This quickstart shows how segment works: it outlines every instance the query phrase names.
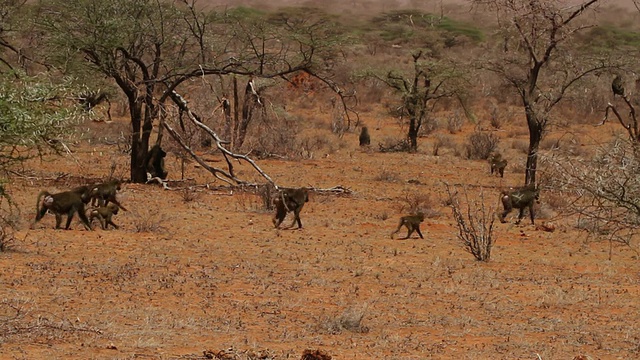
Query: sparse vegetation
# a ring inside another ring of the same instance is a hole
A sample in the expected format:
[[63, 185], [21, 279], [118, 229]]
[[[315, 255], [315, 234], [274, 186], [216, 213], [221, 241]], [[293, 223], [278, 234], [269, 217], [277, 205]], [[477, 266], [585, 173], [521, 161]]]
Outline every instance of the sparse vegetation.
[[468, 136], [465, 146], [466, 153], [465, 154], [467, 159], [482, 160], [487, 160], [491, 154], [498, 149], [499, 139], [495, 134], [486, 132], [477, 131]]

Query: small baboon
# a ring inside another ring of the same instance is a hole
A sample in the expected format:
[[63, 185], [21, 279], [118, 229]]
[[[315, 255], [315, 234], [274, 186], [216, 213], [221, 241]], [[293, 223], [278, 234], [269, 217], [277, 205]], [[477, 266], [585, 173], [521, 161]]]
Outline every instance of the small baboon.
[[103, 230], [107, 230], [108, 225], [112, 225], [116, 229], [120, 228], [112, 220], [112, 215], [117, 215], [119, 210], [119, 206], [114, 203], [108, 203], [110, 204], [96, 208], [89, 209], [87, 213], [89, 219], [89, 223], [93, 223], [93, 220], [97, 218], [100, 222], [101, 226]]
[[304, 188], [299, 188], [295, 189], [289, 188], [281, 188], [274, 201], [276, 212], [272, 220], [272, 221], [276, 229], [283, 222], [288, 212], [294, 212], [294, 218], [291, 224], [288, 228], [291, 228], [297, 221], [298, 228], [302, 228], [302, 225], [300, 217], [300, 213], [305, 203], [308, 202], [308, 189]]
[[504, 209], [500, 216], [500, 220], [503, 224], [506, 222], [505, 217], [515, 208], [520, 210], [516, 224], [519, 224], [524, 215], [524, 211], [527, 207], [530, 214], [531, 222], [534, 226], [534, 209], [533, 211], [534, 201], [539, 202], [539, 189], [533, 184], [529, 184], [529, 185], [519, 188], [514, 189], [512, 188], [506, 191], [502, 191], [501, 199]]
[[417, 232], [421, 239], [425, 239], [424, 238], [420, 230], [420, 223], [424, 222], [425, 215], [421, 212], [416, 213], [418, 214], [413, 215], [409, 215], [401, 217], [399, 224], [396, 230], [391, 233], [391, 239], [393, 239], [395, 234], [399, 232], [404, 225], [407, 228], [408, 232], [407, 236], [403, 239], [408, 239], [412, 235], [414, 231], [418, 231]]
[[32, 225], [32, 228], [46, 213], [48, 211], [52, 212], [56, 218], [56, 229], [59, 229], [62, 219], [63, 214], [67, 214], [67, 220], [65, 229], [69, 229], [73, 216], [77, 212], [80, 219], [87, 230], [93, 230], [90, 225], [85, 213], [85, 203], [81, 194], [72, 191], [68, 191], [55, 194], [52, 194], [47, 191], [41, 191], [38, 195], [36, 209], [36, 218]]
[[145, 164], [147, 173], [149, 173], [151, 178], [155, 178], [166, 179], [168, 175], [168, 171], [166, 171], [164, 163], [164, 159], [167, 154], [160, 146], [161, 145], [156, 144], [149, 150], [146, 156], [145, 160]]
[[624, 97], [625, 89], [624, 91], [623, 81], [620, 75], [616, 75], [612, 82], [612, 85], [611, 85], [614, 96], [617, 95]]
[[362, 146], [366, 146], [370, 145], [370, 136], [367, 127], [362, 127], [361, 132], [359, 136], [359, 145]]
[[504, 177], [504, 171], [507, 165], [507, 160], [502, 158], [502, 157], [500, 153], [496, 153], [489, 157], [490, 170], [491, 174], [497, 173], [496, 174], [500, 175], [500, 177]]
[[105, 206], [110, 202], [114, 203], [127, 212], [127, 209], [118, 202], [116, 198], [116, 192], [121, 189], [121, 180], [112, 180], [105, 183], [95, 185], [91, 187], [89, 193], [89, 197], [91, 200], [91, 205], [100, 207]]

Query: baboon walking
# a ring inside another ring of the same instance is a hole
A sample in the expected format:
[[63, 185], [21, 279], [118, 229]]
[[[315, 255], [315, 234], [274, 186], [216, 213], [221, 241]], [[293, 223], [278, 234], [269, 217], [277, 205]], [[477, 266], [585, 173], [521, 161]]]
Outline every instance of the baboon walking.
[[276, 229], [283, 222], [288, 212], [294, 212], [294, 218], [291, 224], [288, 228], [291, 228], [297, 221], [298, 228], [302, 228], [302, 225], [300, 217], [300, 213], [305, 203], [308, 202], [308, 189], [304, 188], [290, 189], [292, 188], [282, 188], [274, 200], [276, 212], [272, 220], [272, 221]]
[[407, 228], [408, 232], [407, 236], [403, 239], [409, 239], [415, 230], [417, 232], [421, 239], [425, 239], [424, 238], [420, 230], [420, 224], [424, 221], [425, 215], [421, 212], [419, 212], [415, 215], [410, 215], [401, 217], [399, 224], [395, 231], [391, 233], [391, 239], [393, 239], [395, 234], [399, 232], [404, 225]]
[[110, 203], [106, 205], [96, 208], [89, 209], [88, 212], [89, 223], [93, 223], [93, 220], [97, 218], [100, 222], [101, 226], [103, 230], [107, 230], [108, 226], [111, 225], [116, 229], [120, 228], [112, 220], [113, 215], [117, 215], [119, 210], [119, 206], [114, 203]]
[[125, 211], [128, 210], [117, 201], [116, 196], [117, 191], [121, 190], [121, 180], [112, 180], [101, 184], [97, 184], [90, 187], [89, 196], [91, 200], [91, 205], [100, 207], [105, 206], [110, 202], [114, 203]]
[[534, 218], [535, 217], [533, 208], [534, 202], [539, 202], [539, 189], [533, 184], [529, 184], [529, 185], [519, 188], [503, 191], [501, 195], [501, 199], [504, 209], [500, 216], [500, 220], [503, 224], [506, 222], [505, 217], [515, 208], [520, 210], [516, 224], [519, 224], [524, 215], [524, 210], [528, 208], [532, 224], [535, 225]]
[[41, 191], [38, 195], [37, 200], [35, 221], [33, 222], [32, 227], [43, 218], [47, 211], [51, 211], [56, 216], [56, 229], [59, 229], [62, 219], [63, 214], [67, 214], [67, 220], [65, 229], [69, 230], [73, 215], [77, 212], [80, 219], [87, 230], [93, 230], [90, 225], [85, 213], [85, 202], [82, 197], [82, 195], [73, 191], [68, 191], [55, 194], [52, 194], [47, 191]]

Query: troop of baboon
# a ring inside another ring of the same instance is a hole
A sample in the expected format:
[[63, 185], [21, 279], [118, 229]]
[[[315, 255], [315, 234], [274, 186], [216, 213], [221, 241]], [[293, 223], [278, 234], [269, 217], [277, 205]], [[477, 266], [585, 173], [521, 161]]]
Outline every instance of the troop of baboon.
[[[35, 220], [32, 227], [49, 211], [56, 216], [56, 229], [60, 228], [63, 214], [67, 216], [65, 229], [69, 229], [73, 216], [77, 213], [86, 230], [93, 230], [92, 223], [97, 218], [103, 230], [107, 230], [110, 224], [115, 230], [120, 228], [113, 221], [113, 216], [118, 214], [119, 209], [128, 211], [116, 198], [117, 191], [121, 190], [121, 180], [111, 180], [99, 184], [79, 186], [68, 191], [53, 194], [43, 190], [38, 194]], [[275, 228], [278, 229], [289, 213], [293, 213], [293, 219], [288, 228], [292, 228], [297, 222], [298, 229], [303, 228], [300, 215], [305, 203], [309, 201], [309, 189], [304, 188], [280, 188], [273, 200], [275, 211], [272, 221]], [[504, 209], [499, 215], [500, 221], [505, 224], [507, 215], [514, 209], [519, 209], [519, 214], [516, 224], [519, 224], [524, 215], [524, 210], [528, 208], [531, 219], [531, 223], [535, 225], [534, 202], [539, 200], [539, 189], [533, 185], [502, 191], [500, 196]], [[149, 151], [145, 159], [145, 165], [150, 178], [158, 177], [165, 180], [168, 174], [164, 166], [164, 159], [167, 154], [159, 145], [155, 145]], [[391, 234], [392, 239], [403, 227], [407, 227], [407, 236], [403, 239], [408, 239], [415, 232], [424, 240], [420, 227], [425, 218], [424, 213], [418, 212], [414, 214], [402, 216], [396, 229]], [[493, 152], [488, 159], [491, 174], [496, 174], [503, 178], [507, 162], [499, 152]], [[360, 146], [370, 145], [370, 138], [367, 127], [362, 127], [359, 137]], [[92, 208], [84, 209], [89, 204]]]
[[[77, 213], [86, 230], [93, 230], [90, 219], [98, 218], [102, 224], [102, 228], [106, 229], [106, 225], [111, 224], [115, 229], [119, 228], [112, 222], [112, 216], [118, 213], [118, 208], [126, 209], [116, 200], [116, 192], [121, 189], [121, 181], [117, 180], [112, 180], [104, 183], [80, 186], [68, 191], [53, 194], [43, 190], [38, 194], [36, 208], [36, 216], [32, 226], [42, 219], [47, 212], [53, 213], [56, 218], [56, 229], [59, 229], [62, 219], [62, 215], [66, 215], [67, 219], [65, 229], [69, 229], [73, 216]], [[85, 207], [89, 202], [92, 208], [87, 211]]]

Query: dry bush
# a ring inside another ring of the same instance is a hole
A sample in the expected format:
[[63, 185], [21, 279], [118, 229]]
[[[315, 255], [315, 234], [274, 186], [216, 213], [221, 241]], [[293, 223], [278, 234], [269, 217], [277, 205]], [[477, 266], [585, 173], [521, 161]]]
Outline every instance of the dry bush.
[[503, 124], [501, 123], [503, 123], [502, 119], [500, 115], [499, 108], [496, 106], [494, 106], [491, 112], [490, 120], [490, 124], [493, 128], [497, 129], [501, 129]]
[[255, 128], [251, 128], [243, 147], [244, 151], [250, 151], [259, 158], [281, 157], [290, 158], [294, 158], [300, 156], [298, 137], [301, 131], [301, 125], [304, 120], [298, 116], [291, 116], [287, 114], [275, 114], [267, 119], [256, 124]]
[[450, 206], [459, 231], [458, 238], [462, 241], [463, 247], [475, 257], [478, 261], [489, 261], [491, 256], [491, 252], [495, 239], [494, 233], [495, 209], [487, 209], [485, 202], [483, 190], [481, 190], [477, 200], [470, 200], [468, 194], [465, 188], [464, 193], [464, 204], [460, 203], [457, 188], [453, 193], [450, 186], [446, 183], [446, 190], [449, 197]]
[[484, 160], [488, 159], [491, 154], [496, 151], [499, 143], [499, 138], [495, 134], [491, 133], [476, 131], [468, 137], [467, 142], [465, 146], [466, 153], [465, 154], [468, 159], [476, 159]]
[[379, 148], [379, 151], [384, 153], [389, 152], [408, 152], [410, 149], [410, 144], [407, 139], [403, 139], [399, 140], [394, 138], [389, 137], [385, 137], [383, 141], [378, 144]]
[[625, 138], [619, 138], [599, 148], [595, 156], [589, 157], [574, 156], [572, 153], [558, 152], [551, 156], [542, 159], [549, 181], [548, 186], [564, 195], [567, 199], [566, 213], [577, 214], [580, 219], [587, 219], [591, 224], [586, 229], [592, 234], [598, 236], [606, 234], [610, 241], [614, 241], [629, 245], [632, 239], [636, 237], [640, 226], [640, 172], [640, 149], [638, 144]]
[[438, 118], [431, 116], [427, 115], [422, 122], [419, 131], [418, 136], [426, 136], [431, 134], [439, 129], [441, 125], [440, 126], [440, 121]]
[[4, 252], [9, 251], [15, 248], [16, 245], [15, 238], [12, 233], [8, 231], [5, 227], [0, 227], [0, 252]]
[[425, 194], [413, 191], [409, 189], [405, 189], [400, 198], [399, 210], [401, 213], [416, 214], [422, 212], [425, 216], [425, 218], [438, 218], [441, 214], [435, 207], [435, 203], [429, 194]]
[[394, 171], [389, 170], [385, 168], [378, 174], [374, 178], [375, 181], [390, 182], [398, 182], [401, 180], [398, 174]]
[[320, 150], [326, 147], [330, 144], [328, 137], [324, 135], [317, 135], [306, 136], [298, 140], [298, 145], [300, 149], [300, 157], [304, 159], [311, 159], [315, 158], [315, 154]]
[[368, 307], [367, 303], [361, 307], [352, 307], [344, 310], [341, 315], [330, 318], [323, 322], [322, 328], [331, 334], [338, 334], [345, 330], [356, 333], [369, 333], [369, 328], [361, 324], [366, 314]]
[[461, 115], [459, 111], [455, 111], [453, 114], [448, 117], [447, 124], [447, 129], [451, 134], [455, 134], [460, 132], [464, 123], [464, 119]]
[[453, 149], [457, 148], [455, 142], [451, 136], [440, 134], [436, 134], [432, 149], [432, 155], [436, 156], [440, 155], [440, 149], [445, 148]]
[[189, 187], [185, 187], [181, 192], [182, 200], [185, 202], [191, 202], [196, 200], [200, 197], [201, 193], [194, 187], [190, 186]]
[[529, 145], [527, 141], [519, 139], [516, 139], [512, 141], [511, 148], [525, 154], [528, 154], [529, 149]]
[[165, 213], [157, 211], [156, 209], [145, 208], [140, 212], [132, 211], [134, 220], [133, 222], [134, 230], [139, 233], [146, 232], [156, 233], [161, 232], [166, 232], [167, 230], [162, 224], [169, 220], [167, 215]]

